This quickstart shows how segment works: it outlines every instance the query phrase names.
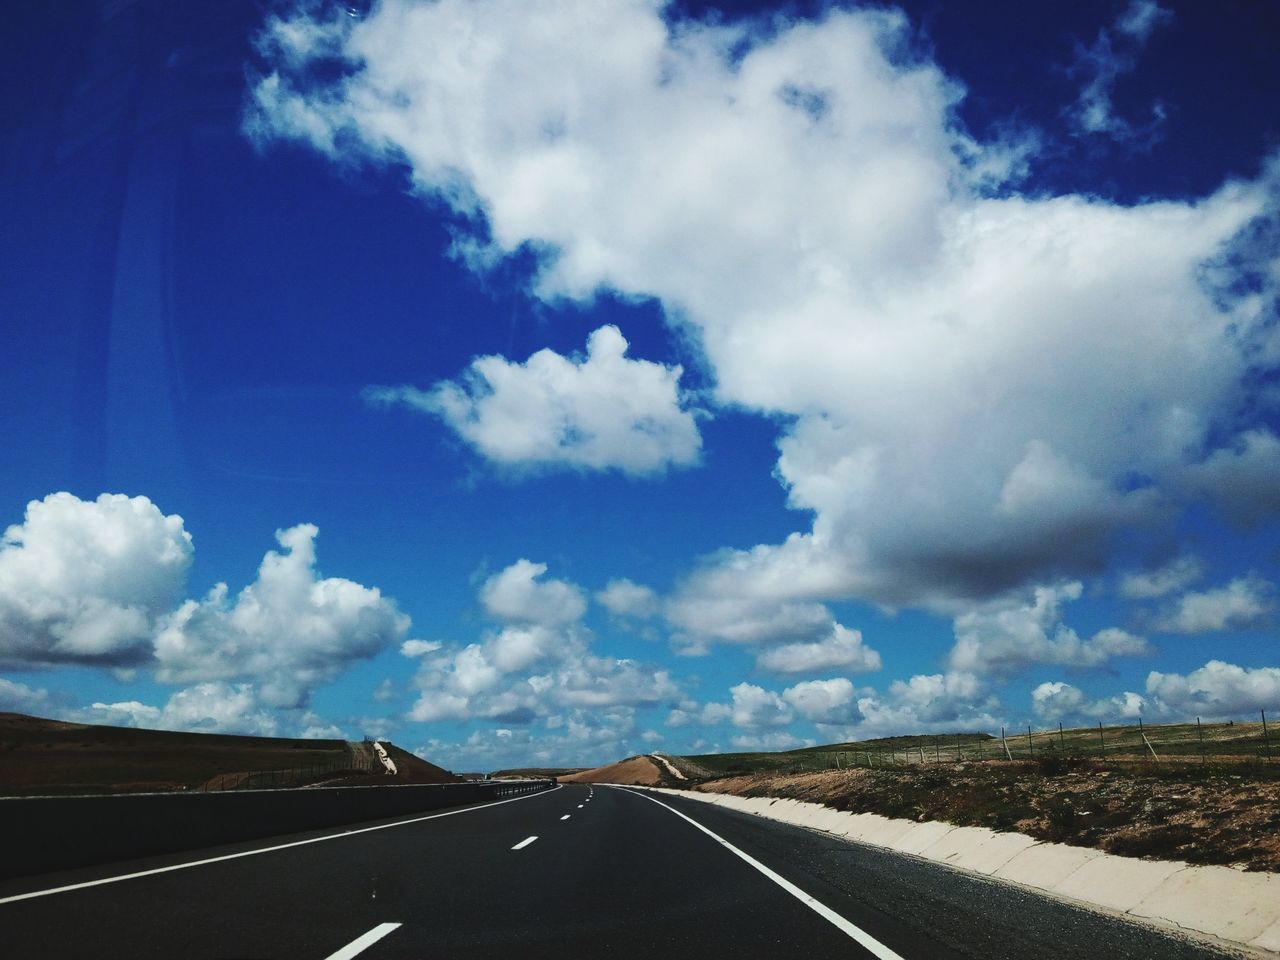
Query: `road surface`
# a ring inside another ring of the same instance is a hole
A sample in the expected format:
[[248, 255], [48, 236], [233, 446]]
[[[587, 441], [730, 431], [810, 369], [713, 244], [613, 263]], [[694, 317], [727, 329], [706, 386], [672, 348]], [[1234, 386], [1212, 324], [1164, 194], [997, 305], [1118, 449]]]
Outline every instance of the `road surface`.
[[0, 883], [0, 954], [17, 959], [134, 958], [377, 960], [440, 958], [770, 958], [902, 958], [910, 960], [1079, 958], [1083, 960], [1205, 960], [1227, 956], [1141, 927], [930, 864], [698, 802], [601, 786], [574, 785], [501, 802], [316, 833]]

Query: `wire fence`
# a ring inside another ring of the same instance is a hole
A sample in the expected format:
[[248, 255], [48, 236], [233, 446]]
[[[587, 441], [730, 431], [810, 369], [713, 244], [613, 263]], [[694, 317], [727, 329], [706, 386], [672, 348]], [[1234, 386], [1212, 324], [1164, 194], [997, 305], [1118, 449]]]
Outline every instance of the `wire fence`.
[[1057, 761], [1177, 766], [1198, 765], [1280, 765], [1280, 742], [1274, 742], [1274, 717], [1261, 710], [1258, 722], [1205, 724], [1197, 717], [1193, 723], [1147, 725], [1139, 718], [1136, 724], [1065, 729], [1061, 723], [1055, 728], [1037, 730], [1031, 726], [1017, 730], [1001, 728], [999, 735], [951, 734], [889, 738], [793, 754], [791, 766], [796, 770], [854, 767], [878, 767], [978, 761], [1038, 761], [1047, 765]]

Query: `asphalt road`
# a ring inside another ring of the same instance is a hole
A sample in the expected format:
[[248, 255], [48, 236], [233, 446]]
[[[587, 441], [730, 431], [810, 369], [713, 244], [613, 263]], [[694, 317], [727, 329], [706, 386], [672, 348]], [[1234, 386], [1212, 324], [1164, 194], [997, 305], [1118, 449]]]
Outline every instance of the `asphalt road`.
[[[782, 958], [870, 957], [936, 960], [955, 958], [1205, 960], [1227, 954], [921, 861], [693, 801], [576, 784], [496, 804], [430, 814], [424, 820], [358, 832], [326, 831], [0, 884], [0, 953], [6, 960], [95, 958], [370, 960], [510, 957]], [[683, 812], [738, 852], [676, 814]], [[199, 860], [199, 865], [146, 873]], [[92, 885], [39, 894], [76, 883]]]

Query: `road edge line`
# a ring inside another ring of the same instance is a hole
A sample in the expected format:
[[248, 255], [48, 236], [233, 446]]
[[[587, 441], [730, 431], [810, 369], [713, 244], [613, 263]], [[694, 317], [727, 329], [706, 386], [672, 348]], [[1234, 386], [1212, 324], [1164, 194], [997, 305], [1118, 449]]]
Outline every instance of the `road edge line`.
[[549, 791], [542, 791], [475, 806], [469, 806], [434, 814], [336, 833], [213, 857], [88, 881], [18, 894], [0, 898], [0, 905], [134, 879], [287, 849], [370, 832], [398, 827], [528, 799], [550, 793], [563, 787], [558, 784]]
[[765, 865], [689, 816], [645, 793], [614, 787], [655, 803], [689, 823], [713, 839], [847, 935], [879, 960], [905, 960], [902, 956], [891, 949], [860, 928]]

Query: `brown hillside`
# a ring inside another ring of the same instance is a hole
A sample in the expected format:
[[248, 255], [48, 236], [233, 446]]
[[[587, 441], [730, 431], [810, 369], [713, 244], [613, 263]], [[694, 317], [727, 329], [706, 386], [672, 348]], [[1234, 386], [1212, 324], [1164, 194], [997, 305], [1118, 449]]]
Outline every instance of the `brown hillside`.
[[453, 775], [389, 744], [386, 748], [401, 770], [397, 777], [361, 774], [365, 752], [361, 745], [339, 740], [308, 740], [162, 731], [72, 723], [0, 712], [0, 795], [47, 795], [303, 786], [320, 782], [420, 783], [453, 782]]
[[622, 761], [564, 776], [558, 778], [560, 782], [633, 784], [638, 785], [658, 785], [663, 779], [662, 772], [654, 761], [645, 756], [636, 756]]

